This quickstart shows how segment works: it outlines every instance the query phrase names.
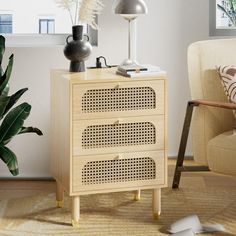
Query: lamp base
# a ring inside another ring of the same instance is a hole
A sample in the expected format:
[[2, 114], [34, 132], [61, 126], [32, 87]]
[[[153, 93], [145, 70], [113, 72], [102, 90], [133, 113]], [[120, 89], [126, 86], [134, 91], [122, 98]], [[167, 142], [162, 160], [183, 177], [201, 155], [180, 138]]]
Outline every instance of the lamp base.
[[120, 66], [139, 66], [139, 63], [135, 60], [129, 59], [127, 59], [123, 61]]
[[126, 60], [122, 63], [122, 64], [118, 66], [117, 70], [118, 74], [121, 74], [127, 76], [129, 72], [134, 72], [139, 73], [141, 71], [147, 71], [147, 68], [139, 64], [137, 61], [133, 60], [133, 61], [129, 59], [128, 59]]
[[121, 66], [123, 68], [125, 67], [130, 68], [137, 69], [141, 67], [143, 67], [135, 60], [127, 59], [123, 61], [118, 67], [118, 70]]

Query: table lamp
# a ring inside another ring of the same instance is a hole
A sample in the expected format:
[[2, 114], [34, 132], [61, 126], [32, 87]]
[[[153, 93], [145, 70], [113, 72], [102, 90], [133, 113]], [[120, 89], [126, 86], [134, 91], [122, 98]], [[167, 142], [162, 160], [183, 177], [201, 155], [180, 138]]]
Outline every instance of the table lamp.
[[[147, 7], [145, 2], [143, 1], [145, 0], [115, 0], [113, 4], [113, 13], [118, 14], [125, 18], [129, 22], [128, 51], [128, 59], [127, 59], [119, 66], [121, 67], [125, 67], [130, 68], [128, 67], [136, 68], [140, 67], [136, 61], [136, 60], [131, 58], [131, 34], [132, 30], [131, 28], [132, 26], [131, 21], [135, 20], [140, 14], [147, 14]], [[136, 35], [133, 36], [136, 37]]]

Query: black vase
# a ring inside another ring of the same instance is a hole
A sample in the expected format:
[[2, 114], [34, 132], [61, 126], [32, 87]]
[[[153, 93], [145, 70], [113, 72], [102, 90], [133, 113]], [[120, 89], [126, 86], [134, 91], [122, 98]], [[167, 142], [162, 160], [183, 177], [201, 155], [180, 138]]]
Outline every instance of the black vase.
[[[85, 60], [87, 60], [90, 55], [92, 51], [92, 47], [90, 43], [89, 42], [89, 38], [87, 35], [83, 35], [83, 26], [81, 25], [76, 25], [72, 27], [72, 35], [69, 35], [66, 40], [67, 43], [64, 49], [64, 53], [65, 57], [71, 61], [70, 64], [70, 72], [81, 72], [85, 71]], [[73, 40], [69, 41], [69, 40], [72, 36]]]

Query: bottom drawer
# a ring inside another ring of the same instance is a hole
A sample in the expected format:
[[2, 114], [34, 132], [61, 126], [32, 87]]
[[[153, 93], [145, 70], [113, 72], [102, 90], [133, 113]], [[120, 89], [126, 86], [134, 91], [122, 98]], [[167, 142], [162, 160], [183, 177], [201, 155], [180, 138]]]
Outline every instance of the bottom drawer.
[[94, 191], [98, 190], [99, 193], [103, 190], [113, 189], [130, 188], [134, 187], [136, 188], [154, 185], [161, 185], [165, 184], [165, 155], [164, 151], [154, 151], [150, 152], [142, 152], [118, 154], [87, 156], [86, 157], [76, 156], [73, 159], [72, 182], [72, 192]]

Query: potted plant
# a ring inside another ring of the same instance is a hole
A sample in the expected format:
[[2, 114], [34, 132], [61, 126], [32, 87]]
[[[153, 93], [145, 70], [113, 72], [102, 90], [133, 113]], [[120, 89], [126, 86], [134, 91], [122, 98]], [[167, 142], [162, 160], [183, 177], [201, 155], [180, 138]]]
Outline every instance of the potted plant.
[[[85, 62], [89, 57], [92, 51], [92, 47], [89, 41], [89, 37], [86, 35], [83, 35], [83, 24], [89, 24], [93, 29], [98, 29], [98, 25], [96, 23], [96, 17], [101, 11], [103, 7], [103, 4], [101, 0], [55, 0], [58, 6], [68, 11], [71, 20], [72, 26], [72, 35], [68, 36], [66, 41], [67, 43], [64, 49], [64, 54], [66, 58], [70, 60], [70, 72], [81, 72], [85, 71]], [[83, 36], [87, 36], [85, 40]], [[72, 40], [68, 39], [72, 38]]]
[[6, 145], [11, 141], [14, 136], [19, 135], [25, 133], [35, 133], [42, 136], [42, 132], [38, 128], [30, 127], [25, 127], [24, 122], [30, 114], [31, 106], [27, 103], [23, 103], [13, 108], [14, 105], [18, 100], [29, 88], [24, 88], [9, 96], [9, 84], [8, 84], [11, 74], [13, 65], [14, 57], [13, 53], [9, 58], [8, 64], [5, 73], [2, 67], [2, 63], [3, 57], [5, 50], [5, 38], [0, 34], [0, 121], [2, 120], [0, 127], [0, 158], [7, 166], [12, 175], [17, 176], [19, 173], [17, 158], [13, 151], [9, 149]]

